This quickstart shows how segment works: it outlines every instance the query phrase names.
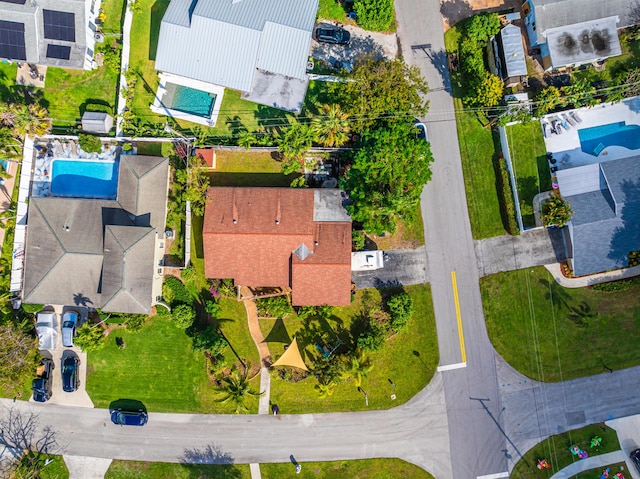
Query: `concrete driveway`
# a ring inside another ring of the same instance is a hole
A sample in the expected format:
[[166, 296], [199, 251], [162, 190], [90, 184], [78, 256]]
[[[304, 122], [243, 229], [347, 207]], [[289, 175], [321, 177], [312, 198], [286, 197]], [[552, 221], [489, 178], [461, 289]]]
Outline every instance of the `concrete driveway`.
[[386, 258], [384, 262], [384, 268], [372, 271], [352, 272], [352, 280], [356, 285], [358, 289], [377, 288], [388, 286], [400, 286], [416, 284], [423, 284], [427, 282], [426, 259], [425, 247], [421, 247], [416, 249], [394, 250], [386, 251]]
[[[43, 356], [52, 359], [54, 364], [54, 369], [52, 373], [52, 396], [46, 404], [52, 404], [93, 408], [94, 406], [86, 391], [86, 376], [87, 354], [78, 347], [67, 348], [62, 345], [62, 315], [66, 312], [72, 310], [79, 313], [79, 318], [78, 327], [88, 320], [88, 309], [84, 307], [68, 306], [53, 306], [57, 316], [57, 325], [58, 335], [55, 349], [41, 352]], [[70, 355], [76, 355], [80, 361], [79, 370], [80, 385], [76, 391], [70, 393], [63, 391], [61, 374], [62, 370], [62, 360]], [[33, 395], [28, 401], [33, 402]]]
[[316, 60], [320, 60], [332, 67], [337, 61], [346, 62], [354, 62], [363, 55], [371, 54], [376, 58], [395, 58], [398, 54], [398, 41], [395, 33], [387, 34], [366, 31], [358, 27], [348, 25], [343, 27], [351, 33], [351, 41], [349, 45], [336, 45], [324, 43], [319, 43], [314, 40], [311, 41], [311, 49], [310, 56]]
[[640, 415], [635, 415], [608, 421], [605, 423], [610, 427], [616, 430], [622, 451], [623, 451], [628, 471], [633, 479], [640, 479], [640, 475], [629, 459], [629, 453], [634, 450], [640, 448]]

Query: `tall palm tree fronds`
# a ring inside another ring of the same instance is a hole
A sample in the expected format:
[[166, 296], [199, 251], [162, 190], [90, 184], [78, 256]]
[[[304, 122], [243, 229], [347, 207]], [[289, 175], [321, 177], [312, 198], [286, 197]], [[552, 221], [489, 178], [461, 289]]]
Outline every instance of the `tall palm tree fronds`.
[[312, 119], [312, 128], [317, 138], [318, 142], [327, 147], [338, 147], [345, 143], [349, 138], [350, 127], [349, 122], [349, 114], [342, 111], [339, 104], [326, 105], [326, 104], [321, 106], [320, 111], [320, 115]]
[[346, 357], [346, 359], [343, 365], [342, 374], [342, 379], [353, 379], [355, 387], [360, 387], [363, 379], [367, 377], [368, 373], [372, 370], [373, 366], [370, 360], [364, 351], [359, 349], [351, 355]]
[[245, 404], [246, 400], [250, 397], [257, 397], [263, 394], [251, 388], [245, 375], [239, 375], [237, 371], [233, 371], [229, 376], [222, 378], [223, 385], [215, 389], [224, 395], [216, 401], [224, 404], [229, 403], [233, 404], [235, 407], [235, 413], [238, 414], [241, 412], [247, 412], [248, 410]]

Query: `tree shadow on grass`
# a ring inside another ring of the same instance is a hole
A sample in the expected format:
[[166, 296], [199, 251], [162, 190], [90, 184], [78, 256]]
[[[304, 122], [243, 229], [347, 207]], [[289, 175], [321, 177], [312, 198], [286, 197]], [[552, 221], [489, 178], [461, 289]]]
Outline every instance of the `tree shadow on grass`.
[[[219, 479], [239, 479], [243, 477], [242, 473], [237, 467], [233, 466], [234, 460], [234, 456], [230, 453], [222, 451], [221, 446], [209, 445], [201, 449], [185, 449], [183, 454], [179, 461], [182, 466], [188, 471], [188, 479], [214, 478]], [[215, 468], [203, 466], [205, 465], [216, 465]]]
[[280, 135], [290, 124], [289, 118], [291, 114], [284, 111], [263, 105], [258, 104], [254, 114], [254, 116], [259, 126], [266, 132], [271, 135]]
[[113, 106], [106, 101], [101, 99], [87, 99], [79, 106], [80, 116], [81, 118], [86, 111], [95, 112], [101, 112], [106, 113], [110, 115], [114, 114]]
[[264, 342], [268, 343], [275, 342], [287, 344], [290, 344], [292, 340], [287, 331], [286, 327], [282, 318], [277, 318], [273, 327], [269, 333], [264, 339]]
[[259, 173], [213, 172], [208, 174], [210, 179], [210, 186], [228, 186], [277, 187], [288, 187], [291, 183], [299, 174], [284, 175], [280, 173]]

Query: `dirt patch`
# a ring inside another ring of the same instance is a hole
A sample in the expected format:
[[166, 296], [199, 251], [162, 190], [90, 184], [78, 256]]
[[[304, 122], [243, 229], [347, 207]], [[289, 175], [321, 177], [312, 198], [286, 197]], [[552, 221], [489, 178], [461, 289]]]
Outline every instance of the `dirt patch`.
[[499, 12], [511, 10], [515, 12], [520, 10], [521, 0], [442, 0], [440, 10], [442, 15], [445, 32], [452, 26], [463, 20], [483, 11]]
[[349, 45], [335, 45], [323, 43], [319, 43], [314, 40], [311, 43], [311, 51], [310, 55], [317, 60], [321, 60], [329, 66], [333, 66], [336, 62], [353, 63], [359, 58], [365, 55], [371, 55], [375, 58], [381, 59], [385, 58], [389, 59], [397, 57], [399, 53], [397, 37], [395, 33], [386, 34], [388, 33], [371, 32], [350, 24], [343, 27], [351, 33], [351, 40]]

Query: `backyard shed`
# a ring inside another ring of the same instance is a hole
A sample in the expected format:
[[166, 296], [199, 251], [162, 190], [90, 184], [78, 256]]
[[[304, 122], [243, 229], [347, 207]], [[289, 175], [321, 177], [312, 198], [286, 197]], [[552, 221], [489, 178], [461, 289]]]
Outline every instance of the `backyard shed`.
[[113, 126], [113, 117], [106, 113], [102, 112], [85, 112], [82, 117], [82, 129], [86, 132], [108, 134]]

